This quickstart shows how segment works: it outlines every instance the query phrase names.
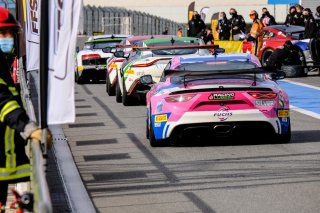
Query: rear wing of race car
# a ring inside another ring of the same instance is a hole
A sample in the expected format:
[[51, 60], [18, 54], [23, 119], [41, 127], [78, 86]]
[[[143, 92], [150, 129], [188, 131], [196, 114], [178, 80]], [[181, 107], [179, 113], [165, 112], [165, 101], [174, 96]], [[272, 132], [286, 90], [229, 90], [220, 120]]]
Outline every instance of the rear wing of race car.
[[232, 70], [214, 70], [198, 71], [178, 70], [164, 70], [164, 76], [169, 75], [173, 75], [183, 77], [183, 82], [185, 86], [186, 84], [186, 77], [195, 76], [212, 76], [231, 75], [252, 74], [253, 74], [253, 82], [252, 86], [256, 86], [257, 76], [257, 74], [267, 74], [267, 73], [271, 74], [271, 78], [274, 80], [284, 79], [286, 75], [284, 71], [278, 70], [274, 67], [259, 67], [257, 68], [250, 69]]

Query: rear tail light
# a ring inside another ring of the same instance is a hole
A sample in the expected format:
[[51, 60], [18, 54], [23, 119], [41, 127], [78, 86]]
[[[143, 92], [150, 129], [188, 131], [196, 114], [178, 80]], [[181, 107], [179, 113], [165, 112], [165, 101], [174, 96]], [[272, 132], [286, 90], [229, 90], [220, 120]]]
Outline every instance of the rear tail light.
[[87, 55], [82, 55], [82, 60], [95, 59], [100, 59], [101, 58], [99, 54], [85, 54]]
[[165, 98], [165, 101], [170, 103], [177, 102], [186, 102], [192, 99], [196, 94], [182, 94], [184, 95], [180, 95], [170, 96]]
[[257, 99], [273, 99], [277, 97], [277, 93], [271, 92], [248, 92], [248, 94]]
[[126, 59], [115, 59], [117, 60], [113, 61], [113, 63], [122, 62]]

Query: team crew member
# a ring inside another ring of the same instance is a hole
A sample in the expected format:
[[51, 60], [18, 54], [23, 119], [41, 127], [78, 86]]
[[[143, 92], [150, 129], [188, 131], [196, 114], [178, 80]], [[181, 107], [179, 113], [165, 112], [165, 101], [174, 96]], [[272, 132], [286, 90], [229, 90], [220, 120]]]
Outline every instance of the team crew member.
[[210, 27], [206, 27], [206, 28], [205, 32], [204, 32], [202, 37], [204, 42], [206, 43], [204, 44], [213, 44], [214, 36], [213, 38], [212, 29]]
[[275, 67], [280, 70], [283, 64], [292, 65], [297, 65], [301, 64], [300, 56], [297, 49], [294, 46], [290, 40], [287, 40], [283, 46], [284, 47], [278, 47], [270, 56], [267, 60], [267, 61], [266, 65], [269, 66]]
[[241, 35], [245, 33], [245, 29], [246, 25], [244, 18], [240, 15], [238, 15], [236, 10], [233, 8], [231, 8], [229, 12], [229, 13], [231, 16], [230, 20], [232, 29], [232, 39], [235, 40], [240, 40], [241, 36]]
[[191, 37], [196, 37], [200, 38], [202, 35], [205, 29], [205, 24], [201, 18], [201, 17], [196, 10], [195, 12], [194, 10], [193, 14], [193, 18], [188, 22], [188, 33], [187, 35]]
[[263, 26], [259, 18], [258, 19], [258, 14], [255, 10], [251, 10], [249, 15], [253, 22], [250, 32], [247, 37], [247, 41], [253, 41], [252, 49], [251, 50], [251, 54], [253, 54], [257, 56], [260, 49], [261, 49], [263, 42]]
[[317, 28], [315, 20], [310, 9], [309, 8], [305, 8], [303, 11], [305, 27], [305, 29], [303, 37], [304, 39], [313, 38], [315, 37], [317, 32]]
[[[9, 13], [7, 9], [0, 7], [0, 212], [3, 213], [6, 204], [8, 188], [8, 184], [20, 182], [29, 180], [30, 170], [29, 160], [25, 152], [26, 139], [30, 138], [39, 141], [41, 140], [41, 130], [37, 127], [36, 123], [30, 120], [23, 108], [22, 102], [19, 93], [15, 87], [12, 79], [10, 76], [10, 65], [13, 54], [15, 41], [19, 27], [13, 16]], [[52, 138], [49, 132], [47, 142], [51, 144]]]
[[296, 10], [295, 6], [291, 6], [289, 10], [289, 14], [287, 14], [286, 19], [284, 24], [287, 25], [295, 25], [295, 18], [294, 18], [296, 14]]
[[296, 13], [294, 17], [295, 19], [294, 23], [296, 24], [293, 24], [299, 26], [303, 26], [305, 25], [304, 23], [303, 8], [300, 4], [297, 4], [295, 5], [296, 9]]
[[230, 40], [231, 23], [227, 18], [225, 13], [224, 12], [220, 12], [219, 15], [219, 20], [217, 28], [217, 30], [219, 33], [219, 40]]

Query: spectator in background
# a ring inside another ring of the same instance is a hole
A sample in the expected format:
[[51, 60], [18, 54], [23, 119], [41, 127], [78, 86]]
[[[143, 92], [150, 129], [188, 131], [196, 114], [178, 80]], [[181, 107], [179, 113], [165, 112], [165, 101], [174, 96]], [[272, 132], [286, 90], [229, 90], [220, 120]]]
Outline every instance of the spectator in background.
[[232, 39], [235, 40], [240, 40], [242, 34], [245, 34], [245, 30], [246, 24], [244, 18], [240, 15], [238, 15], [236, 10], [233, 8], [231, 8], [229, 12], [229, 13], [231, 16], [230, 20], [231, 24], [232, 32]]
[[218, 23], [217, 30], [219, 34], [219, 40], [230, 40], [231, 24], [231, 23], [227, 18], [225, 12], [220, 12], [219, 15], [219, 19]]
[[272, 25], [276, 25], [277, 24], [275, 20], [274, 16], [271, 15], [267, 9], [268, 8], [263, 8], [262, 11], [262, 15], [261, 19], [260, 19], [264, 27]]
[[165, 27], [165, 29], [162, 33], [162, 35], [168, 35], [168, 27]]
[[182, 27], [179, 27], [177, 32], [176, 35], [178, 37], [183, 37]]
[[294, 20], [294, 25], [300, 26], [304, 26], [305, 25], [304, 22], [303, 10], [303, 7], [299, 4], [297, 4], [295, 5], [296, 9], [296, 13], [294, 17], [295, 21]]
[[289, 12], [286, 17], [285, 23], [283, 24], [288, 25], [295, 25], [295, 18], [294, 18], [296, 14], [296, 10], [295, 6], [291, 6], [289, 10]]
[[317, 32], [317, 28], [315, 20], [310, 9], [311, 8], [305, 8], [303, 11], [304, 18], [305, 30], [303, 37], [304, 39], [313, 38], [315, 37]]
[[202, 37], [204, 42], [206, 43], [204, 44], [213, 44], [214, 36], [213, 38], [212, 29], [210, 27], [206, 27], [206, 28], [205, 32], [204, 32]]
[[191, 37], [196, 37], [200, 38], [202, 36], [205, 29], [205, 24], [201, 18], [201, 17], [196, 10], [195, 12], [194, 10], [193, 14], [193, 18], [188, 22], [188, 33], [187, 35]]

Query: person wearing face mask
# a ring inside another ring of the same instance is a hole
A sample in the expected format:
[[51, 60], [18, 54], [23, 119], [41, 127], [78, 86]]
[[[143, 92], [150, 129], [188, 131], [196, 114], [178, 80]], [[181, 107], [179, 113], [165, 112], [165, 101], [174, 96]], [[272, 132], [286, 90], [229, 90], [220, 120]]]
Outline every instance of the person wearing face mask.
[[284, 24], [287, 25], [295, 25], [295, 18], [294, 18], [296, 14], [296, 10], [295, 6], [291, 6], [289, 10], [289, 14], [287, 14], [286, 19]]
[[310, 9], [311, 8], [306, 8], [303, 10], [304, 22], [305, 26], [305, 30], [303, 36], [304, 39], [314, 38], [315, 37], [317, 32], [317, 28], [315, 20]]
[[303, 26], [305, 25], [304, 23], [303, 8], [300, 4], [297, 4], [295, 5], [296, 9], [296, 13], [294, 17], [295, 21], [293, 22], [296, 24], [293, 24], [299, 26]]
[[198, 13], [199, 12], [195, 11], [193, 13], [193, 17], [188, 23], [188, 28], [187, 35], [190, 37], [196, 37], [200, 38], [202, 36], [206, 26], [201, 17]]
[[258, 19], [258, 14], [255, 10], [251, 10], [249, 15], [250, 17], [250, 18], [253, 22], [250, 32], [247, 36], [247, 41], [252, 41], [253, 43], [251, 51], [251, 54], [253, 54], [257, 56], [262, 46], [263, 42], [263, 34], [264, 36], [263, 26], [259, 18]]
[[[10, 74], [10, 67], [14, 51], [16, 37], [20, 27], [13, 16], [7, 9], [0, 7], [0, 213], [4, 213], [7, 199], [8, 185], [14, 183], [29, 181], [30, 169], [29, 160], [25, 152], [26, 141], [29, 139], [38, 143], [41, 141], [41, 130], [34, 121], [30, 120], [26, 112], [23, 107], [22, 101], [19, 93], [14, 84]], [[49, 131], [47, 138], [48, 147], [50, 147], [52, 140], [52, 136]]]
[[219, 40], [230, 40], [231, 23], [227, 18], [225, 12], [220, 12], [219, 15], [219, 19], [218, 23], [217, 30], [219, 34]]
[[236, 10], [233, 8], [231, 8], [229, 12], [231, 18], [229, 19], [231, 23], [232, 33], [232, 39], [235, 40], [240, 40], [241, 36], [241, 35], [245, 33], [245, 29], [246, 25], [244, 18], [240, 15], [238, 15]]

